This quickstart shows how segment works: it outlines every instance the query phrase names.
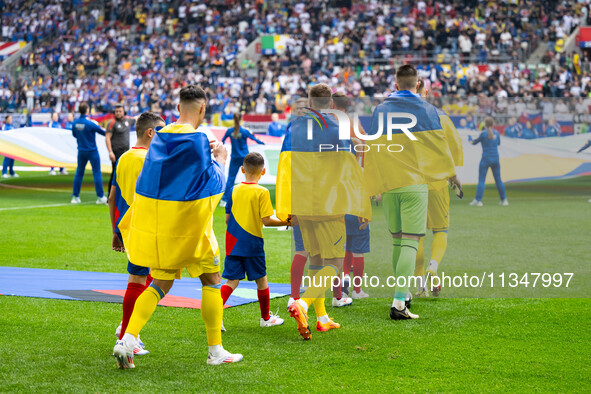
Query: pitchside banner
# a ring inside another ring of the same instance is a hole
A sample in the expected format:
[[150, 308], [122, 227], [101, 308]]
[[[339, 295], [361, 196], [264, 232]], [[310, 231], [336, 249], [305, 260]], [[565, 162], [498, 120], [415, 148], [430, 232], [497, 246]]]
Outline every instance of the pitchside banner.
[[[408, 91], [401, 91], [386, 97], [365, 102], [346, 99], [317, 98], [298, 101], [279, 158], [276, 187], [277, 217], [290, 220], [293, 227], [292, 252], [308, 252], [310, 268], [302, 279], [305, 299], [337, 296], [337, 289], [361, 288], [366, 296], [403, 299], [428, 287], [433, 291], [443, 286], [445, 297], [591, 297], [591, 270], [576, 255], [560, 261], [546, 261], [541, 250], [546, 237], [564, 239], [565, 251], [579, 250], [568, 245], [580, 242], [570, 239], [584, 237], [579, 228], [567, 236], [552, 219], [560, 210], [561, 204], [570, 204], [568, 191], [556, 191], [557, 201], [548, 200], [551, 213], [535, 212], [528, 199], [512, 191], [507, 196], [503, 182], [552, 180], [591, 174], [591, 149], [583, 150], [591, 136], [573, 135], [571, 125], [559, 130], [572, 115], [545, 111], [542, 115], [532, 112], [515, 113], [514, 109], [492, 105], [474, 110], [471, 124], [464, 123], [458, 128], [446, 112]], [[449, 250], [439, 269], [430, 262], [432, 233], [444, 233]], [[356, 276], [354, 267], [348, 276], [343, 275], [346, 251], [365, 258], [363, 276]], [[454, 241], [454, 234], [462, 234], [462, 239], [481, 246], [477, 255], [462, 254], [462, 244]], [[518, 130], [508, 138], [504, 128], [513, 127], [516, 119], [527, 127], [540, 126], [535, 132]], [[463, 185], [480, 180], [483, 186], [464, 195]], [[486, 192], [486, 210], [478, 207], [478, 198], [475, 194]], [[464, 234], [465, 228], [474, 228], [474, 222], [483, 229], [482, 233]], [[484, 189], [484, 179], [498, 186]], [[581, 218], [573, 218], [572, 226], [580, 226]], [[540, 102], [530, 101], [530, 110]], [[567, 103], [554, 102], [556, 109]], [[529, 228], [529, 234], [523, 234], [523, 226]], [[425, 235], [424, 242], [419, 245], [419, 239]]]
[[[248, 129], [253, 133], [260, 134], [267, 134], [269, 126], [272, 121], [272, 115], [245, 114], [243, 117], [243, 126]], [[278, 122], [283, 124], [287, 124], [287, 117], [284, 113], [278, 116], [279, 119]]]

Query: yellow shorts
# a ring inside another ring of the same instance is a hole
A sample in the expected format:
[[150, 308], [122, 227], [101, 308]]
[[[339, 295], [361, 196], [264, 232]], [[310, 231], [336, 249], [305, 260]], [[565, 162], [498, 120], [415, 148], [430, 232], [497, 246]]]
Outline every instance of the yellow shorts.
[[[200, 276], [205, 273], [216, 273], [220, 272], [220, 263], [219, 248], [213, 260], [207, 260], [200, 262], [192, 263], [185, 267], [184, 267], [192, 278]], [[152, 268], [150, 272], [151, 276], [155, 279], [162, 280], [168, 280], [181, 279], [182, 268], [180, 269], [166, 269]]]
[[444, 187], [439, 190], [428, 190], [428, 197], [427, 222], [427, 229], [431, 229], [435, 231], [444, 231], [448, 229], [449, 225], [449, 214], [450, 200], [448, 187]]
[[330, 217], [324, 220], [319, 220], [316, 218], [298, 217], [301, 232], [305, 250], [312, 256], [319, 255], [322, 259], [344, 258], [345, 254], [346, 228], [344, 216], [338, 217]]

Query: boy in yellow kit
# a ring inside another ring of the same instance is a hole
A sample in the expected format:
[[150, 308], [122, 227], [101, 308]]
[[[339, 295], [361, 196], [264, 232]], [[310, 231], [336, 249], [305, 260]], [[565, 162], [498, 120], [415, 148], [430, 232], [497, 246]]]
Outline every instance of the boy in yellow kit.
[[244, 157], [242, 171], [245, 175], [246, 181], [234, 187], [226, 204], [226, 222], [227, 226], [226, 239], [226, 254], [224, 271], [222, 275], [227, 281], [221, 288], [222, 299], [224, 304], [246, 274], [250, 281], [255, 281], [257, 286], [257, 294], [261, 312], [260, 327], [269, 327], [284, 324], [284, 319], [270, 313], [270, 295], [267, 280], [265, 256], [262, 229], [263, 225], [276, 227], [289, 225], [289, 221], [282, 221], [271, 217], [274, 213], [268, 189], [258, 185], [258, 181], [265, 172], [263, 155], [253, 152]]

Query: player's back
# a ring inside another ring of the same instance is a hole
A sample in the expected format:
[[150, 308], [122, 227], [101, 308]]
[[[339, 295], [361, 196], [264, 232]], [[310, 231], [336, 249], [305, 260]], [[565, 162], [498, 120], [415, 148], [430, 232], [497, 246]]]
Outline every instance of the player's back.
[[484, 130], [481, 134], [477, 140], [482, 144], [483, 156], [484, 158], [492, 160], [499, 160], [498, 146], [500, 145], [500, 134], [495, 129], [493, 132], [493, 138], [489, 138], [488, 130]]
[[228, 225], [226, 239], [226, 255], [251, 256], [264, 255], [264, 249], [262, 229], [263, 227], [262, 218], [274, 215], [273, 207], [271, 203], [269, 190], [262, 186], [255, 183], [246, 183], [242, 183], [234, 186], [231, 197], [227, 203], [226, 208], [226, 213], [230, 215], [228, 221]]
[[[366, 143], [371, 147], [365, 154], [365, 173], [370, 194], [374, 195], [400, 187], [430, 183], [443, 180], [455, 174], [454, 165], [462, 165], [453, 161], [461, 161], [461, 145], [452, 136], [455, 129], [448, 116], [431, 104], [407, 91], [400, 91], [390, 96], [374, 110], [369, 135], [380, 134], [379, 138]], [[391, 135], [387, 136], [388, 122], [397, 125], [412, 124], [416, 119], [416, 125], [404, 128], [417, 140], [413, 140], [399, 127], [393, 129]], [[394, 113], [392, 120], [387, 119]], [[452, 153], [452, 147], [456, 151]]]
[[118, 161], [113, 180], [113, 185], [115, 189], [116, 223], [118, 225], [121, 219], [127, 212], [132, 203], [134, 198], [137, 180], [142, 169], [146, 157], [147, 149], [134, 147], [123, 154]]

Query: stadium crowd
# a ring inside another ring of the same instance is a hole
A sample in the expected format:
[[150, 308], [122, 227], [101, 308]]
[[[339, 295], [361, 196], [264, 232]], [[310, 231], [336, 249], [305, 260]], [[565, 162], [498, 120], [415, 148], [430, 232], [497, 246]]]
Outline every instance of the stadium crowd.
[[[133, 114], [148, 110], [160, 112], [173, 110], [181, 87], [190, 82], [208, 87], [211, 112], [229, 111], [238, 106], [245, 112], [261, 113], [282, 112], [287, 108], [290, 96], [302, 94], [309, 84], [324, 82], [355, 97], [382, 95], [394, 90], [393, 70], [408, 61], [421, 62], [420, 71], [432, 95], [458, 96], [483, 94], [496, 97], [539, 95], [558, 97], [587, 95], [591, 92], [589, 60], [576, 53], [559, 53], [565, 37], [589, 17], [587, 1], [530, 1], [490, 3], [422, 0], [397, 3], [382, 0], [369, 2], [332, 1], [278, 2], [215, 0], [205, 2], [173, 1], [46, 1], [1, 0], [9, 11], [2, 15], [2, 39], [35, 41], [34, 52], [21, 58], [17, 80], [5, 74], [0, 81], [0, 112], [74, 112], [80, 102], [88, 102], [94, 112], [111, 112], [117, 103], [125, 103]], [[245, 58], [238, 64], [236, 57], [260, 34], [290, 34], [285, 53], [266, 56], [257, 61]], [[521, 69], [518, 64], [542, 41], [547, 43], [547, 63], [537, 69]]]

